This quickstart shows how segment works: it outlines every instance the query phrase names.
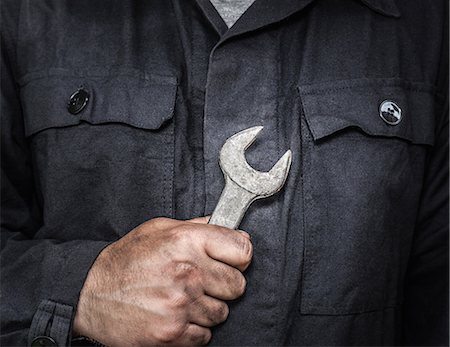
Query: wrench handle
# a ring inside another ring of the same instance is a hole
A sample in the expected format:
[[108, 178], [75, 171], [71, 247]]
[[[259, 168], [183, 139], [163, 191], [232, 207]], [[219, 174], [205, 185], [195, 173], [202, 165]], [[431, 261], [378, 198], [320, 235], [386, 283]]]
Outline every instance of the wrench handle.
[[225, 186], [220, 197], [217, 205], [213, 212], [208, 224], [213, 224], [226, 227], [232, 229], [237, 229], [243, 217], [251, 203], [257, 198], [257, 196], [241, 187], [225, 175]]

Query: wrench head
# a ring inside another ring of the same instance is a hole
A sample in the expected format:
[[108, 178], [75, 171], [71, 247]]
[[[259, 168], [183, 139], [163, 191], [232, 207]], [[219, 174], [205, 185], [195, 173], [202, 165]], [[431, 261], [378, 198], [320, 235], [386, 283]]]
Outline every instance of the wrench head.
[[266, 172], [261, 172], [254, 169], [247, 163], [245, 156], [245, 151], [255, 140], [258, 134], [263, 128], [262, 126], [256, 126], [244, 130], [230, 137], [223, 146], [220, 152], [220, 165], [225, 176], [233, 181], [242, 188], [255, 195], [255, 199], [267, 197], [272, 195], [279, 191], [283, 186], [288, 175], [291, 163], [291, 151], [289, 150], [280, 158], [270, 171]]

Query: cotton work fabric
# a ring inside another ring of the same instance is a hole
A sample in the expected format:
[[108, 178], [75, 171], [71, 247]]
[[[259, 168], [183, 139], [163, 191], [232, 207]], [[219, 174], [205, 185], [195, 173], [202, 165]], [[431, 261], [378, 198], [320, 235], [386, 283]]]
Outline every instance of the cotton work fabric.
[[[185, 219], [211, 214], [224, 185], [217, 154], [226, 139], [239, 131], [259, 124], [265, 127], [247, 153], [247, 161], [257, 170], [268, 170], [287, 149], [292, 149], [292, 166], [286, 185], [278, 195], [253, 203], [240, 226], [252, 235], [254, 259], [246, 274], [248, 287], [244, 297], [231, 303], [228, 321], [213, 329], [212, 345], [448, 345], [448, 18], [448, 2], [440, 1], [365, 0], [361, 1], [301, 0], [257, 0], [229, 30], [210, 1], [7, 1], [2, 1], [2, 160], [1, 345], [25, 345], [40, 335], [51, 336], [60, 346], [70, 344], [71, 324], [85, 276], [101, 250], [141, 223], [158, 216]], [[403, 110], [400, 124], [391, 126], [380, 117], [379, 106], [388, 99]], [[81, 87], [91, 96], [83, 111], [75, 115], [67, 110], [68, 98]]]

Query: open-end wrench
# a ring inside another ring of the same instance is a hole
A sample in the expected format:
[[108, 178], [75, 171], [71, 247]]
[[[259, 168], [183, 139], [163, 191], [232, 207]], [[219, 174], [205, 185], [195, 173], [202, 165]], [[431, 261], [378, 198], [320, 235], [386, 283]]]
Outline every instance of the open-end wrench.
[[270, 171], [266, 172], [261, 172], [254, 169], [247, 163], [244, 152], [254, 141], [257, 135], [263, 128], [262, 126], [256, 126], [242, 131], [234, 135], [227, 140], [223, 146], [220, 152], [219, 162], [225, 178], [225, 186], [223, 190], [218, 203], [210, 219], [209, 223], [235, 229], [238, 227], [245, 213], [252, 202], [258, 199], [268, 197], [276, 193], [283, 187], [290, 169], [291, 161], [291, 151], [289, 150], [280, 158]]

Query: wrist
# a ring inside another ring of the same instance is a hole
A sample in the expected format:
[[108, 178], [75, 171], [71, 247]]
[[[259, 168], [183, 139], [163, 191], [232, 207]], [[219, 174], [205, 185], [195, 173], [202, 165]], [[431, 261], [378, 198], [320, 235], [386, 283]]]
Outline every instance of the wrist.
[[96, 293], [96, 289], [98, 286], [98, 269], [101, 262], [102, 254], [106, 250], [104, 249], [100, 254], [92, 266], [87, 275], [79, 296], [79, 298], [73, 322], [72, 332], [72, 336], [91, 336], [91, 330], [93, 322], [90, 314], [95, 310], [95, 304], [94, 300]]
[[89, 334], [88, 329], [89, 331], [89, 317], [88, 315], [89, 313], [86, 308], [89, 307], [89, 303], [86, 301], [89, 301], [90, 294], [87, 293], [88, 291], [86, 287], [86, 281], [80, 294], [78, 303], [76, 309], [75, 315], [73, 321], [72, 336], [81, 336], [79, 335], [85, 336]]

